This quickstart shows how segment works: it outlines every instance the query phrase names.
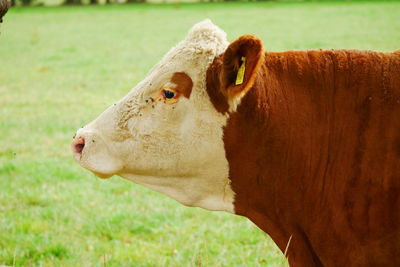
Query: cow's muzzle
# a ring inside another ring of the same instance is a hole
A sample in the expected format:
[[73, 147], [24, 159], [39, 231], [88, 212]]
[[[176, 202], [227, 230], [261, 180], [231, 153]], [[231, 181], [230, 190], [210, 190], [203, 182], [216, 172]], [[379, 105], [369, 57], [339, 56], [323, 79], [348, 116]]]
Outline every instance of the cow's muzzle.
[[71, 149], [74, 157], [79, 164], [83, 167], [89, 170], [101, 178], [106, 178], [110, 177], [115, 174], [122, 169], [122, 164], [120, 158], [116, 156], [112, 151], [113, 151], [104, 139], [104, 138], [99, 132], [94, 129], [89, 129], [85, 127], [78, 130], [72, 141], [71, 145]]

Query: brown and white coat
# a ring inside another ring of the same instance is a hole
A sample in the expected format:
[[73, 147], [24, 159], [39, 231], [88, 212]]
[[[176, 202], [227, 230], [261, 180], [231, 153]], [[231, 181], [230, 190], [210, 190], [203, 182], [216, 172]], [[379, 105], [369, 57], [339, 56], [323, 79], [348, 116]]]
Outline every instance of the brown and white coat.
[[[82, 166], [102, 177], [118, 175], [166, 194], [186, 205], [230, 212], [246, 216], [269, 234], [287, 256], [291, 266], [376, 266], [400, 264], [400, 115], [400, 52], [388, 53], [349, 50], [315, 51], [264, 52], [261, 41], [256, 36], [246, 35], [229, 44], [223, 31], [207, 20], [194, 26], [185, 39], [170, 51], [128, 95], [102, 113], [98, 118], [78, 131], [72, 146], [75, 157]], [[243, 82], [235, 82], [244, 57], [245, 61]]]

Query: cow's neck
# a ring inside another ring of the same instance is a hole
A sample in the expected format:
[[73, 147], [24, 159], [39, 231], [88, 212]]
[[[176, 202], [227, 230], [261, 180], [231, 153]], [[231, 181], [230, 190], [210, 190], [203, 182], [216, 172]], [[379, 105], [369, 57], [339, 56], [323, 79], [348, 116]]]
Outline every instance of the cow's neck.
[[[248, 217], [272, 237], [282, 251], [286, 251], [291, 266], [349, 265], [349, 261], [358, 266], [375, 266], [390, 261], [399, 250], [398, 242], [400, 219], [393, 211], [398, 209], [400, 184], [399, 143], [398, 131], [400, 123], [397, 115], [400, 111], [397, 72], [400, 63], [397, 55], [367, 51], [327, 51], [292, 51], [280, 53], [266, 53], [263, 65], [252, 87], [243, 98], [237, 108], [237, 112], [230, 113], [224, 132], [225, 153], [229, 164], [229, 177], [235, 196], [234, 205], [236, 213]], [[219, 112], [228, 112], [229, 107], [219, 84], [218, 68], [223, 64], [220, 57], [215, 59], [207, 73], [207, 88], [211, 101]]]
[[[298, 136], [303, 136], [298, 125], [292, 125], [298, 120], [298, 116], [304, 116], [304, 109], [310, 104], [303, 101], [309, 97], [304, 89], [291, 86], [291, 76], [287, 67], [281, 64], [287, 64], [284, 57], [277, 54], [273, 57], [266, 55], [265, 63], [253, 87], [243, 99], [236, 112], [231, 114], [224, 133], [224, 138], [226, 153], [230, 168], [230, 177], [235, 195], [235, 212], [249, 218], [272, 237], [282, 251], [286, 251], [292, 265], [311, 266], [319, 266], [320, 262], [317, 256], [313, 254], [313, 250], [307, 236], [306, 230], [308, 226], [302, 224], [307, 222], [300, 219], [305, 212], [314, 203], [307, 203], [306, 194], [301, 194], [308, 190], [304, 181], [305, 169], [301, 144], [302, 140]], [[296, 261], [301, 258], [301, 262]]]

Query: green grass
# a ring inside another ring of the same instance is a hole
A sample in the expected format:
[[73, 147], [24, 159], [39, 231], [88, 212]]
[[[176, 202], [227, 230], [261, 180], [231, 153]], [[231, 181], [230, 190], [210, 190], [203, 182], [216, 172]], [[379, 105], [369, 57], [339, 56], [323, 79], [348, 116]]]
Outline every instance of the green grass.
[[400, 2], [324, 2], [320, 3], [235, 3], [227, 4], [143, 5], [95, 7], [14, 8], [6, 15], [0, 36], [0, 264], [20, 266], [103, 266], [105, 256], [107, 266], [273, 266], [284, 264], [284, 258], [269, 238], [245, 218], [223, 213], [209, 212], [196, 208], [187, 208], [164, 196], [116, 177], [108, 180], [100, 180], [74, 162], [70, 153], [69, 143], [76, 129], [90, 121], [109, 105], [126, 94], [171, 47], [183, 38], [193, 24], [207, 17], [227, 31], [230, 40], [246, 33], [254, 33], [263, 39], [266, 50], [277, 51], [291, 49], [336, 48], [373, 49], [387, 51], [400, 49]]

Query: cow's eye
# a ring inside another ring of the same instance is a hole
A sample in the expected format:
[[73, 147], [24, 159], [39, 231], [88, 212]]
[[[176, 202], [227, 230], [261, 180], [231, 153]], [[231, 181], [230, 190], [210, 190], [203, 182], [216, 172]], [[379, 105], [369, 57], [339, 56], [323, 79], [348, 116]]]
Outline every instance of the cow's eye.
[[177, 95], [177, 93], [171, 90], [165, 89], [163, 89], [162, 93], [164, 98], [168, 99], [172, 99], [176, 97]]

